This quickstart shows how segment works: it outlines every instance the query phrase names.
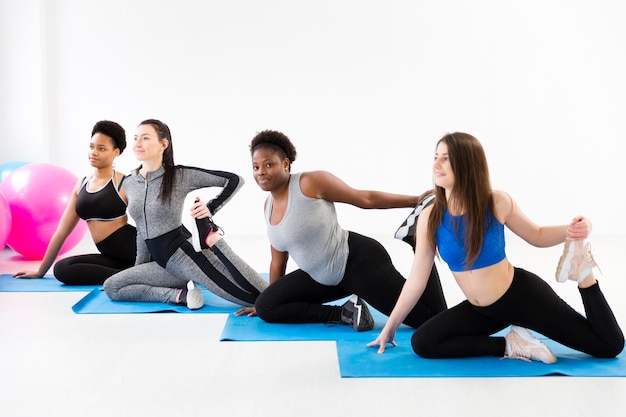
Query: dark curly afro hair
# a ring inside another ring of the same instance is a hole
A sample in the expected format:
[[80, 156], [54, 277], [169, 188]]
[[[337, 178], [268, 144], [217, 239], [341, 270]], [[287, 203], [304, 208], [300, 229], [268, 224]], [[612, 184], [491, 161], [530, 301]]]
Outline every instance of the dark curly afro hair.
[[110, 137], [113, 141], [115, 148], [119, 148], [121, 154], [126, 147], [126, 134], [124, 129], [122, 126], [115, 122], [107, 120], [97, 121], [92, 130], [91, 136], [93, 137], [94, 134], [99, 133]]
[[258, 133], [252, 140], [250, 146], [250, 150], [251, 156], [258, 149], [272, 149], [281, 155], [281, 158], [288, 158], [291, 164], [296, 160], [297, 153], [295, 147], [286, 135], [278, 131], [269, 130], [265, 130]]

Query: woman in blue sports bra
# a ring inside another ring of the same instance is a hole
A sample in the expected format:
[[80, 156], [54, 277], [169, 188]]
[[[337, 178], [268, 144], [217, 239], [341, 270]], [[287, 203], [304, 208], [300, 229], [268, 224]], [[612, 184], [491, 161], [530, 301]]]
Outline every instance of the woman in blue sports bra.
[[[447, 264], [467, 299], [459, 304], [434, 316], [415, 331], [411, 341], [413, 349], [418, 355], [428, 358], [452, 358], [482, 356], [494, 356], [554, 363], [557, 359], [551, 350], [527, 329], [532, 329], [561, 344], [596, 357], [610, 358], [618, 355], [624, 347], [624, 336], [591, 270], [596, 266], [585, 240], [592, 229], [589, 220], [579, 216], [566, 225], [539, 226], [526, 217], [507, 192], [491, 190], [488, 167], [483, 148], [477, 139], [463, 132], [445, 135], [437, 144], [433, 168], [436, 202], [423, 210], [417, 221], [415, 255], [410, 274], [394, 309], [381, 333], [369, 346], [377, 346], [381, 354], [388, 343], [394, 345], [395, 332], [402, 320], [422, 295], [436, 251]], [[505, 225], [514, 233], [535, 247], [549, 247], [565, 242], [564, 252], [558, 263], [556, 277], [558, 282], [577, 281], [586, 316], [580, 314], [561, 299], [545, 281], [534, 274], [511, 264], [505, 255], [504, 232]], [[509, 326], [512, 328], [505, 337], [491, 336]]]
[[126, 207], [127, 201], [123, 187], [124, 175], [114, 170], [113, 165], [115, 158], [121, 154], [126, 146], [125, 130], [118, 124], [107, 120], [97, 122], [92, 129], [89, 154], [89, 161], [94, 170], [92, 176], [83, 178], [75, 187], [57, 228], [50, 241], [43, 259], [37, 271], [21, 271], [13, 275], [18, 278], [41, 278], [50, 269], [59, 253], [64, 242], [76, 226], [81, 218], [86, 221], [93, 240], [100, 253], [67, 257], [54, 263], [54, 274], [57, 279], [67, 285], [100, 285], [113, 274], [134, 264], [136, 252], [136, 228], [127, 223]]

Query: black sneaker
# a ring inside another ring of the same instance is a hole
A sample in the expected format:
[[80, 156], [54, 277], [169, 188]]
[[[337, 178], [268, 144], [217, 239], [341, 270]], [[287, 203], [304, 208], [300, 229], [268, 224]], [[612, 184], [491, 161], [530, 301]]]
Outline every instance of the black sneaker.
[[203, 250], [204, 249], [210, 248], [206, 242], [207, 238], [213, 233], [217, 233], [223, 236], [224, 232], [222, 228], [217, 225], [213, 222], [212, 218], [208, 217], [206, 218], [196, 219], [196, 224], [198, 231], [200, 246]]
[[366, 303], [362, 300], [357, 295], [353, 295], [342, 307], [341, 316], [341, 322], [344, 324], [351, 325], [355, 331], [359, 332], [372, 330], [374, 327], [374, 320]]
[[435, 198], [435, 193], [430, 193], [423, 198], [419, 203], [411, 212], [394, 234], [394, 238], [404, 241], [412, 247], [413, 251], [415, 251], [415, 236], [416, 222], [418, 217], [425, 207], [433, 203]]

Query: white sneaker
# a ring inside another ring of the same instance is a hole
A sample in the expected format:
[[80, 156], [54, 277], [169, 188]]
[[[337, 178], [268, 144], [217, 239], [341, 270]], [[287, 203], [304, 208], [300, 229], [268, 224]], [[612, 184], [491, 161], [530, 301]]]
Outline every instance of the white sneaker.
[[533, 360], [542, 362], [548, 364], [553, 364], [557, 362], [557, 358], [549, 348], [542, 342], [531, 334], [528, 329], [518, 326], [513, 325], [510, 332], [505, 337], [506, 345], [504, 358], [521, 359], [529, 362]]
[[590, 251], [590, 244], [582, 240], [571, 241], [567, 239], [564, 246], [564, 250], [557, 266], [556, 275], [557, 282], [566, 282], [568, 279], [579, 283], [583, 282], [597, 265]]
[[188, 290], [186, 298], [186, 306], [191, 310], [201, 309], [204, 305], [204, 300], [202, 291], [200, 287], [196, 285], [191, 279], [187, 284], [187, 288]]

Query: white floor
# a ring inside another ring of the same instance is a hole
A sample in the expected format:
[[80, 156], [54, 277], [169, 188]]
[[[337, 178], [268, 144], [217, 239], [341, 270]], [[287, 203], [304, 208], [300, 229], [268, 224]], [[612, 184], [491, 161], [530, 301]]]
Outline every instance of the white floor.
[[[573, 378], [569, 377], [507, 378], [341, 379], [334, 342], [270, 342], [256, 343], [218, 342], [226, 316], [205, 314], [76, 315], [70, 309], [85, 293], [0, 293], [0, 415], [4, 417], [31, 416], [254, 416], [384, 416], [407, 415], [434, 416], [623, 416], [626, 411], [626, 378]], [[593, 239], [594, 254], [602, 269], [601, 285], [620, 322], [626, 328], [626, 307], [622, 301], [626, 291], [622, 260], [626, 252], [626, 237]], [[509, 239], [509, 257], [513, 263], [538, 273], [551, 282], [561, 248], [537, 249]], [[227, 236], [232, 246], [259, 271], [267, 271], [269, 250], [264, 237]], [[378, 236], [391, 253], [400, 271], [407, 273], [411, 254], [408, 245], [390, 238]], [[8, 248], [0, 252], [0, 273], [8, 273], [37, 266], [37, 262], [25, 261]], [[439, 266], [449, 305], [462, 299], [445, 266]], [[581, 307], [575, 284], [554, 284], [559, 294], [577, 308]], [[86, 241], [70, 253], [87, 252], [93, 246]]]

